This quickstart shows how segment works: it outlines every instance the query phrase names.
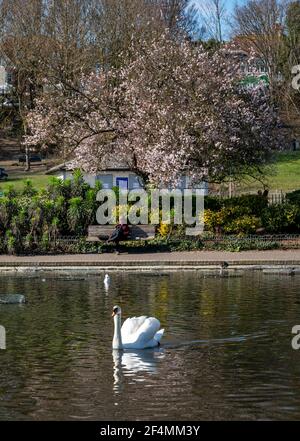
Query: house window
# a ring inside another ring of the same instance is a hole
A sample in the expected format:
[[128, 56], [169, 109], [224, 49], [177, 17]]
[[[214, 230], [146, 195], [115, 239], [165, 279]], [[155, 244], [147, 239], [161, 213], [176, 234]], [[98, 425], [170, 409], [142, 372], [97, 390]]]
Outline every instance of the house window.
[[118, 186], [120, 190], [128, 190], [128, 178], [126, 177], [118, 177], [116, 178], [116, 182], [117, 188]]
[[113, 175], [111, 174], [105, 174], [97, 176], [97, 180], [100, 181], [101, 181], [102, 187], [104, 189], [112, 189], [113, 185]]
[[141, 181], [139, 177], [133, 174], [130, 174], [129, 177], [129, 189], [136, 189], [143, 188], [142, 182]]

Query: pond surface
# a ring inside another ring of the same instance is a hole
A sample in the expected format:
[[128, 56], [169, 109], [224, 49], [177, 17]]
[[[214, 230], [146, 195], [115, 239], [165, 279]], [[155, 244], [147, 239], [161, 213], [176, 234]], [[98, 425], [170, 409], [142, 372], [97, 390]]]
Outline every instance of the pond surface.
[[[24, 294], [29, 302], [25, 305], [0, 305], [0, 325], [5, 326], [7, 334], [7, 349], [0, 352], [0, 420], [86, 420], [151, 420], [292, 419], [300, 419], [300, 352], [291, 348], [291, 328], [300, 322], [300, 276], [268, 275], [258, 272], [248, 272], [239, 277], [222, 277], [194, 272], [179, 272], [165, 275], [136, 273], [111, 274], [112, 282], [107, 292], [103, 285], [103, 274], [92, 276], [41, 274], [35, 277], [7, 276], [0, 277], [0, 294]], [[114, 304], [122, 305], [123, 318], [136, 315], [151, 315], [159, 318], [165, 330], [161, 348], [155, 350], [113, 352], [111, 348], [113, 329], [111, 311]]]

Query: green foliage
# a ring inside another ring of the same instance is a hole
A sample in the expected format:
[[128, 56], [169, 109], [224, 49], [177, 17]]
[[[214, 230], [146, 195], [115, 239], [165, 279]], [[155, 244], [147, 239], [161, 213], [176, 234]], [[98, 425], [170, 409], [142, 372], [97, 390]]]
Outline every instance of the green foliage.
[[243, 195], [236, 197], [229, 198], [224, 200], [224, 207], [237, 207], [241, 210], [245, 209], [245, 213], [256, 216], [260, 216], [262, 210], [268, 206], [268, 199], [262, 195], [253, 195]]
[[271, 205], [266, 209], [262, 213], [261, 220], [262, 218], [262, 224], [269, 233], [294, 233], [299, 231], [300, 225], [300, 206], [287, 203], [282, 204]]
[[261, 227], [261, 222], [259, 218], [255, 216], [251, 213], [251, 209], [246, 206], [240, 205], [242, 206], [236, 205], [238, 206], [223, 206], [219, 211], [205, 210], [204, 217], [205, 227], [207, 231], [222, 233], [233, 234], [251, 234], [256, 233], [257, 229]]
[[224, 201], [220, 198], [215, 196], [206, 196], [204, 202], [204, 206], [205, 210], [218, 211], [222, 208], [223, 202]]
[[232, 240], [234, 239], [226, 239], [219, 242], [213, 243], [209, 243], [209, 245], [205, 245], [205, 249], [220, 251], [236, 252], [252, 250], [269, 250], [276, 249], [280, 248], [280, 244], [275, 241], [262, 241], [255, 239], [246, 240], [240, 239]]
[[37, 194], [37, 191], [34, 187], [31, 180], [27, 179], [26, 181], [25, 179], [24, 186], [22, 192], [23, 195], [26, 196], [31, 197]]
[[25, 252], [48, 252], [55, 248], [59, 237], [71, 235], [86, 236], [88, 225], [95, 223], [95, 216], [97, 208], [96, 193], [102, 188], [100, 183], [93, 189], [85, 183], [80, 172], [75, 172], [74, 179], [65, 181], [55, 178], [51, 179], [46, 189], [37, 191], [33, 186], [31, 181], [27, 180], [23, 189], [18, 192], [12, 187], [8, 188], [0, 199], [0, 252], [16, 253]]
[[[95, 217], [98, 205], [96, 198], [97, 193], [101, 187], [100, 182], [94, 189], [84, 182], [82, 174], [77, 171], [74, 180], [62, 181], [53, 177], [46, 188], [38, 191], [33, 187], [31, 182], [27, 181], [24, 190], [17, 192], [13, 187], [9, 187], [0, 199], [0, 253], [16, 254], [21, 253], [77, 253], [101, 252], [114, 248], [103, 243], [88, 243], [85, 239], [88, 225], [96, 223]], [[247, 236], [261, 231], [272, 234], [287, 233], [297, 233], [300, 229], [300, 191], [287, 194], [287, 202], [279, 205], [268, 205], [267, 199], [261, 195], [246, 195], [229, 199], [210, 197], [205, 198], [205, 231], [201, 238], [196, 240], [185, 237], [185, 225], [176, 225], [166, 226], [162, 223], [157, 230], [161, 234], [153, 241], [140, 241], [123, 243], [125, 247], [172, 251], [196, 250], [205, 248], [235, 251], [250, 249], [270, 249], [277, 248], [278, 244], [274, 241], [266, 242], [244, 239], [216, 241], [212, 236], [216, 234], [240, 236]], [[76, 240], [62, 240], [61, 237], [76, 236]], [[171, 203], [170, 218], [174, 218], [174, 210]], [[114, 190], [118, 197], [118, 189]]]
[[296, 191], [287, 195], [287, 202], [280, 204], [269, 204], [266, 197], [259, 195], [245, 195], [223, 200], [221, 208], [218, 208], [218, 203], [209, 202], [211, 209], [205, 210], [204, 218], [206, 231], [214, 233], [231, 234], [243, 235], [244, 234], [253, 234], [262, 229], [267, 233], [275, 234], [292, 233], [298, 233], [300, 226], [300, 192]]
[[286, 195], [286, 200], [291, 203], [300, 206], [300, 190], [296, 190], [296, 191], [291, 192]]
[[18, 246], [16, 238], [13, 235], [12, 231], [10, 230], [9, 229], [6, 233], [6, 246], [8, 254], [16, 254], [18, 251]]

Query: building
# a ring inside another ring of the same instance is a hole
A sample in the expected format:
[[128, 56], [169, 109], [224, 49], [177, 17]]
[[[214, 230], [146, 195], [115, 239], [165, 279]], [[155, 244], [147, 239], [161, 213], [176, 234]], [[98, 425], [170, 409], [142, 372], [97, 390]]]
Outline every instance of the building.
[[[118, 187], [121, 189], [130, 190], [143, 188], [143, 181], [136, 173], [132, 172], [126, 164], [121, 162], [109, 162], [105, 167], [96, 174], [88, 173], [83, 173], [83, 178], [91, 187], [95, 187], [97, 181], [100, 181], [103, 189], [111, 189], [114, 187]], [[74, 170], [70, 162], [68, 162], [56, 166], [48, 170], [45, 174], [57, 177], [63, 180], [72, 179]], [[201, 189], [204, 195], [208, 195], [208, 186], [207, 182], [202, 182], [197, 185], [191, 186], [188, 176], [182, 176], [180, 183], [176, 188], [182, 190], [188, 188]]]

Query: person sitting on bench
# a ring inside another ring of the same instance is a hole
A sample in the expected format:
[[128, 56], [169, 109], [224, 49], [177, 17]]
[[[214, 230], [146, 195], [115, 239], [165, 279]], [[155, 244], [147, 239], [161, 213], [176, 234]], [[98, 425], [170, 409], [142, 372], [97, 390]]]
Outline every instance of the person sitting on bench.
[[112, 233], [107, 242], [115, 242], [118, 247], [120, 241], [125, 240], [128, 238], [130, 230], [128, 224], [126, 223], [124, 218], [122, 218], [121, 217], [120, 222], [117, 226], [116, 224], [115, 230]]

